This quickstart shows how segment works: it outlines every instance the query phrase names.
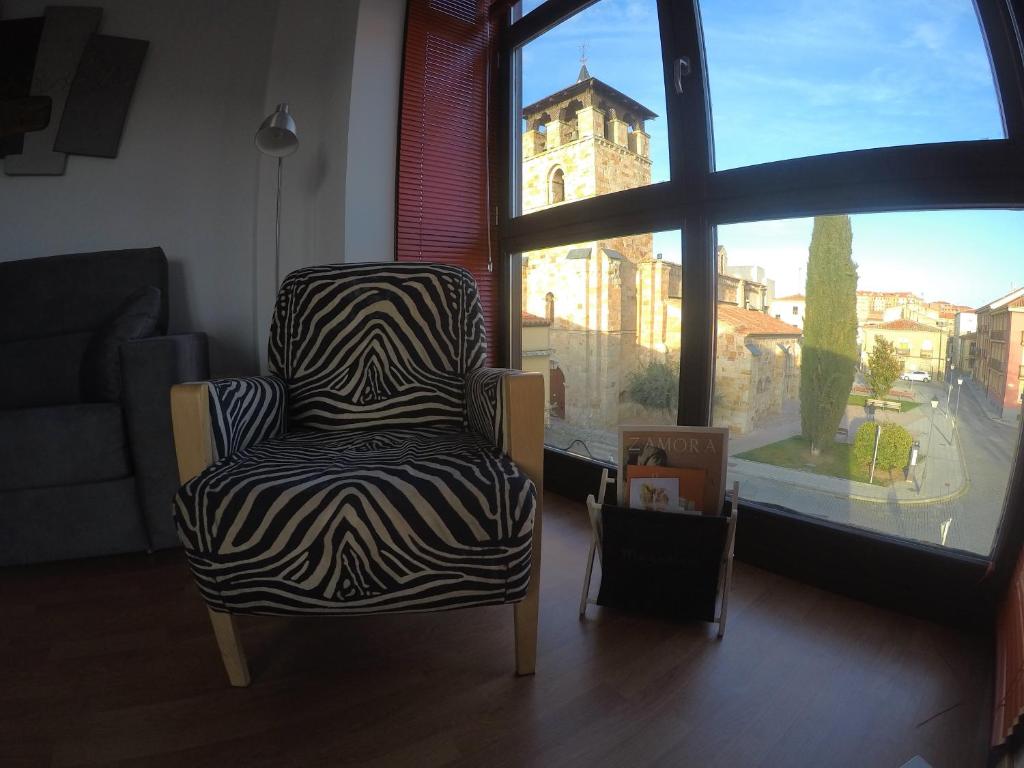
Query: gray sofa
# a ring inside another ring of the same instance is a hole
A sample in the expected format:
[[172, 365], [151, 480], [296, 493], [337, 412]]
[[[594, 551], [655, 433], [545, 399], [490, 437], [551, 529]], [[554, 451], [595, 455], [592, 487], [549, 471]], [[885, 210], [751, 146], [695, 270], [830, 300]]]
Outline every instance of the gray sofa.
[[[151, 248], [58, 256], [0, 263], [0, 450], [0, 566], [162, 548], [178, 545], [169, 504], [178, 486], [169, 409], [170, 385], [208, 377], [207, 341], [203, 334], [168, 335], [168, 267], [163, 250]], [[118, 394], [100, 398], [88, 394], [81, 370], [97, 333], [106, 332], [125, 300], [141, 289], [150, 291], [152, 336], [116, 343], [112, 348], [112, 376], [119, 381]]]

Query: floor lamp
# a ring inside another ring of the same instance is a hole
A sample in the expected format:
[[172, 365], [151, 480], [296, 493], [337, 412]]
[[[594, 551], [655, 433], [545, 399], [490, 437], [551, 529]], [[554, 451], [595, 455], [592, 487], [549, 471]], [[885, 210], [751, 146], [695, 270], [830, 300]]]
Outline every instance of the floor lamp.
[[280, 283], [279, 265], [280, 259], [280, 239], [282, 172], [283, 158], [295, 152], [299, 145], [295, 122], [289, 111], [287, 103], [277, 104], [276, 110], [264, 120], [255, 136], [255, 144], [262, 153], [277, 158], [276, 216], [275, 233], [275, 260], [274, 264], [275, 280], [275, 292]]

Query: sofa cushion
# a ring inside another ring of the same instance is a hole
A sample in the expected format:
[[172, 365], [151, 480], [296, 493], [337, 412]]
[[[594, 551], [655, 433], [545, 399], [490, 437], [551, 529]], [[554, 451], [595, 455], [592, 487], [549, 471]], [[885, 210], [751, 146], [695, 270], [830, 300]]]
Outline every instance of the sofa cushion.
[[57, 486], [113, 480], [131, 475], [121, 409], [118, 404], [77, 404], [71, 405], [0, 411], [0, 491]]
[[144, 550], [148, 548], [146, 532], [139, 514], [135, 480], [129, 477], [124, 479], [56, 487], [14, 490], [0, 490], [0, 566], [5, 566]]
[[74, 334], [65, 334], [39, 339], [0, 342], [0, 358], [4, 373], [0, 378], [0, 410], [76, 403], [80, 401], [80, 370], [85, 351], [92, 337], [92, 331]]
[[242, 450], [210, 466], [180, 489], [174, 503], [178, 529], [204, 598], [215, 608], [243, 613], [276, 614], [354, 614], [390, 611], [416, 611], [510, 602], [523, 598], [528, 585], [536, 495], [533, 484], [511, 460], [477, 434], [433, 429], [394, 429], [377, 431], [293, 432]]
[[120, 348], [123, 342], [146, 338], [152, 335], [158, 322], [161, 300], [161, 290], [152, 286], [143, 286], [132, 293], [94, 334], [85, 352], [81, 368], [81, 386], [82, 400], [88, 402], [115, 402], [119, 400], [122, 386], [121, 375]]

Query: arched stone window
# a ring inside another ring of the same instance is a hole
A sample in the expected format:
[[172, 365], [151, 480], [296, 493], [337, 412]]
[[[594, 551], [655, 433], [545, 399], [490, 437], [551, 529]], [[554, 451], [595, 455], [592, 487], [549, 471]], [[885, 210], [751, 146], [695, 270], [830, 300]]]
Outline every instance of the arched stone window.
[[555, 299], [552, 292], [548, 292], [545, 297], [545, 318], [549, 324], [554, 324], [555, 308]]
[[574, 99], [559, 111], [559, 118], [562, 128], [562, 142], [567, 143], [573, 141], [579, 138], [578, 111], [583, 108], [583, 104], [579, 99]]
[[549, 179], [549, 204], [562, 203], [565, 199], [565, 190], [564, 173], [561, 168], [556, 167], [551, 173]]

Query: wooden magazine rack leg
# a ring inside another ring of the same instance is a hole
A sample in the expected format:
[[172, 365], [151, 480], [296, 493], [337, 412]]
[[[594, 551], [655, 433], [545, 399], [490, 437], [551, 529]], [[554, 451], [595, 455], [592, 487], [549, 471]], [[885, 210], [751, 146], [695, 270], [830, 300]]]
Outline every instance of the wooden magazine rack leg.
[[717, 637], [720, 639], [724, 637], [727, 617], [728, 600], [731, 589], [735, 536], [738, 508], [739, 484], [737, 480], [733, 485], [731, 512], [725, 548], [723, 556], [723, 571], [722, 584], [720, 590], [721, 596], [721, 606], [718, 621], [719, 627]]
[[587, 501], [588, 514], [591, 524], [592, 532], [579, 608], [579, 618], [585, 618], [586, 610], [589, 600], [589, 595], [592, 581], [593, 567], [600, 543], [599, 535], [600, 517], [600, 508], [604, 502], [607, 486], [615, 481], [609, 478], [608, 469], [603, 469], [601, 477], [601, 484], [596, 501], [593, 495], [589, 495]]

